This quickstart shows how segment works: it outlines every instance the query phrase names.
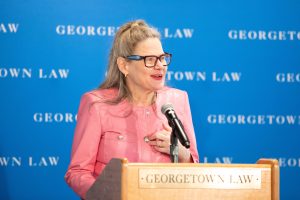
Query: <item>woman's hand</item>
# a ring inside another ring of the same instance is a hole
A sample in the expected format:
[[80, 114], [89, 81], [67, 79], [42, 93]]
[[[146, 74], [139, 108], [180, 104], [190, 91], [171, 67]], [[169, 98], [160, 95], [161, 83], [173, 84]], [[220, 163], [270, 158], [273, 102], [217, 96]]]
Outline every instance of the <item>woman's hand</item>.
[[149, 141], [148, 144], [149, 144], [156, 150], [162, 153], [170, 154], [170, 137], [172, 132], [172, 128], [168, 125], [163, 123], [163, 130], [161, 130], [155, 133], [148, 137]]
[[[163, 130], [161, 130], [148, 137], [149, 141], [148, 144], [149, 144], [156, 150], [162, 153], [164, 153], [170, 155], [170, 139], [172, 131], [172, 129], [168, 124], [164, 124], [163, 122]], [[179, 162], [192, 162], [192, 157], [191, 159], [190, 151], [183, 146], [182, 146], [180, 142], [178, 142], [179, 152]]]

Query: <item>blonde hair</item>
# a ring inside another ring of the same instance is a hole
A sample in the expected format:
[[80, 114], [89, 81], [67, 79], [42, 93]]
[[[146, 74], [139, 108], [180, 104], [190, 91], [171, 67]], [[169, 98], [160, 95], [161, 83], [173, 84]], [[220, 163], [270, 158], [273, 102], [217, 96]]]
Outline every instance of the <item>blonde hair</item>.
[[156, 38], [160, 39], [160, 34], [155, 28], [151, 27], [143, 20], [135, 20], [137, 21], [132, 21], [125, 24], [119, 28], [114, 38], [113, 45], [110, 51], [109, 60], [106, 79], [104, 81], [99, 87], [101, 89], [107, 89], [114, 88], [118, 90], [118, 94], [115, 98], [107, 100], [106, 103], [115, 104], [119, 103], [121, 101], [126, 98], [131, 98], [131, 94], [126, 84], [125, 77], [119, 69], [117, 63], [118, 57], [125, 57], [131, 55], [134, 51], [135, 48], [138, 43], [145, 40], [149, 38]]

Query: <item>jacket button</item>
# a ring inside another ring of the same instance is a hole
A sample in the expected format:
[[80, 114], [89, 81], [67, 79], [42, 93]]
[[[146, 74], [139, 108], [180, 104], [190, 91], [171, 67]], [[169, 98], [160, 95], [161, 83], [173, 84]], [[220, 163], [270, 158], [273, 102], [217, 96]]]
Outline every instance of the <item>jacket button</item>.
[[118, 137], [119, 140], [123, 140], [124, 138], [124, 136], [120, 135]]
[[144, 140], [147, 144], [149, 141], [149, 140], [148, 136], [146, 136], [145, 135]]

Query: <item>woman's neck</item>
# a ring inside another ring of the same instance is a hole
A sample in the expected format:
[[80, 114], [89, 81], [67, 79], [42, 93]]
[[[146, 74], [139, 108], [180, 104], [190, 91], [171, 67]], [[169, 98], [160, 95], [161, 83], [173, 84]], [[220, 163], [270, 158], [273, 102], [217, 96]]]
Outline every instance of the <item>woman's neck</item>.
[[132, 93], [132, 96], [131, 101], [134, 105], [139, 106], [147, 106], [151, 105], [155, 102], [156, 98], [156, 92], [149, 92], [145, 93], [139, 93], [141, 94], [136, 93]]

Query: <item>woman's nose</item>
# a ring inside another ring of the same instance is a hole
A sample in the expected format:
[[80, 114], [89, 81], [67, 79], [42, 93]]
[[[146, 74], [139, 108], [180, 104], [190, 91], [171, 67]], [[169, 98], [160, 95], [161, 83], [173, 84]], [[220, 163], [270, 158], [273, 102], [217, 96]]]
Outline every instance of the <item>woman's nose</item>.
[[164, 67], [161, 61], [159, 60], [161, 59], [157, 59], [156, 65], [153, 67], [156, 69], [160, 69], [164, 68]]

